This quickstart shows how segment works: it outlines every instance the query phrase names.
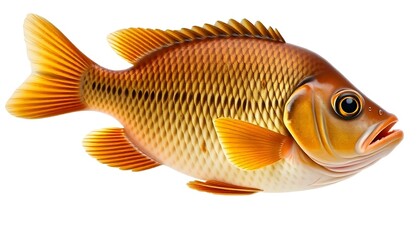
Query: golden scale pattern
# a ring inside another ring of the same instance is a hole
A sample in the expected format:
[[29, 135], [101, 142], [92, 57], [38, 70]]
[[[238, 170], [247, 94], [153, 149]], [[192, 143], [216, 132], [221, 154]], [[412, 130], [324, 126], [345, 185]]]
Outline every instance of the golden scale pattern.
[[[304, 78], [321, 70], [325, 62], [314, 58], [314, 54], [295, 46], [283, 43], [284, 39], [263, 39], [247, 36], [232, 36], [199, 38], [166, 45], [137, 60], [134, 66], [128, 70], [115, 72], [96, 66], [92, 68], [85, 74], [82, 84], [84, 101], [90, 108], [111, 114], [121, 122], [132, 141], [146, 154], [159, 162], [200, 179], [222, 181], [243, 186], [258, 188], [265, 185], [268, 191], [284, 186], [293, 189], [294, 183], [298, 183], [308, 174], [295, 171], [306, 171], [289, 162], [281, 161], [260, 170], [246, 171], [234, 167], [224, 156], [213, 125], [213, 119], [227, 117], [246, 121], [283, 134], [288, 134], [282, 122], [284, 105], [296, 85]], [[125, 56], [129, 61], [131, 56]]]

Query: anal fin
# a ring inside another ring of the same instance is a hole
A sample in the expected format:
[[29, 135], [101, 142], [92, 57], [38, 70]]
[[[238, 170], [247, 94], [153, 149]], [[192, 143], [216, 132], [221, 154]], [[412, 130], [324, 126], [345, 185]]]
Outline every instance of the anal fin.
[[106, 128], [94, 131], [88, 134], [84, 140], [83, 144], [88, 154], [95, 158], [100, 162], [112, 167], [117, 167], [123, 170], [141, 171], [159, 166], [160, 164], [144, 154], [133, 145], [125, 135], [124, 129], [120, 128]]
[[209, 180], [204, 182], [202, 181], [194, 180], [196, 181], [192, 181], [187, 184], [190, 188], [200, 191], [216, 194], [227, 195], [247, 195], [262, 191], [261, 189], [247, 187], [239, 186], [223, 182], [215, 180]]

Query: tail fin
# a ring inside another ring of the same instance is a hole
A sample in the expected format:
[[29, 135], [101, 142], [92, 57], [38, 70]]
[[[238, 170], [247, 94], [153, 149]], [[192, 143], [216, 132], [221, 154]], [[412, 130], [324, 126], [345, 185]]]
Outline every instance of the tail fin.
[[28, 50], [28, 54], [32, 67], [32, 73], [26, 81], [15, 92], [6, 105], [7, 110], [12, 114], [19, 117], [28, 118], [42, 118], [84, 109], [85, 105], [82, 101], [80, 95], [80, 83], [82, 76], [87, 69], [94, 63], [77, 49], [60, 31], [44, 18], [36, 15], [28, 15], [24, 24], [25, 38]]

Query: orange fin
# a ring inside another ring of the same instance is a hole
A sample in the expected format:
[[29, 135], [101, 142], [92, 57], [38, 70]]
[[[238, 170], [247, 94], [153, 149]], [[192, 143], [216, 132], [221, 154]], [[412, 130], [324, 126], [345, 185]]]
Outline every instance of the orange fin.
[[214, 121], [214, 123], [219, 140], [227, 158], [231, 162], [236, 166], [242, 169], [249, 170], [255, 170], [272, 164], [286, 157], [293, 143], [293, 139], [291, 137], [282, 135], [264, 128], [243, 121], [226, 118], [219, 118]]
[[267, 28], [259, 21], [254, 24], [245, 19], [240, 23], [232, 19], [227, 23], [219, 21], [214, 25], [206, 24], [202, 27], [195, 26], [190, 29], [184, 28], [180, 30], [167, 30], [165, 31], [157, 29], [132, 28], [120, 30], [113, 33], [108, 36], [108, 40], [111, 46], [118, 54], [129, 62], [133, 64], [138, 61], [139, 58], [159, 49], [165, 47], [184, 42], [208, 38], [225, 37], [241, 37], [258, 38], [281, 42], [285, 42], [278, 30], [271, 27]]
[[84, 147], [88, 153], [99, 161], [112, 167], [117, 167], [123, 170], [141, 171], [155, 167], [160, 165], [160, 164], [147, 156], [136, 148], [127, 138], [123, 128], [105, 128], [90, 133], [84, 140]]
[[42, 118], [84, 109], [85, 106], [80, 97], [80, 83], [83, 73], [94, 63], [83, 54], [55, 27], [49, 22], [40, 16], [34, 15], [28, 15], [24, 22], [25, 38], [29, 57], [32, 67], [32, 73], [27, 80], [15, 92], [6, 105], [7, 110], [12, 114], [19, 117], [28, 118]]
[[228, 195], [247, 195], [255, 193], [262, 191], [262, 190], [256, 188], [244, 187], [226, 183], [224, 182], [213, 180], [209, 180], [204, 182], [202, 181], [194, 180], [196, 181], [192, 181], [187, 184], [190, 188], [200, 191], [207, 192], [215, 194]]

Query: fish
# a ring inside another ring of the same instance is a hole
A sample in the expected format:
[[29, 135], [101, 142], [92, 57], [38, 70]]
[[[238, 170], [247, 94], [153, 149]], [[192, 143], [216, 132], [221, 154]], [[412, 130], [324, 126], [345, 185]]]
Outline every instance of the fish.
[[47, 20], [35, 14], [29, 14], [24, 21], [24, 32], [32, 73], [12, 95], [5, 106], [8, 112], [17, 117], [32, 119], [49, 117], [84, 110], [98, 111], [113, 116], [123, 127], [111, 127], [94, 130], [82, 141], [87, 153], [102, 163], [122, 170], [143, 171], [164, 165], [194, 178], [186, 185], [195, 190], [222, 195], [245, 195], [260, 192], [282, 192], [306, 190], [329, 185], [351, 177], [390, 153], [404, 139], [402, 130], [392, 129], [398, 120], [396, 116], [386, 111], [363, 94], [326, 60], [310, 50], [287, 43], [277, 29], [264, 26], [259, 20], [254, 24], [245, 19], [240, 22], [232, 20], [177, 30], [165, 30], [145, 28], [129, 28], [116, 31], [107, 37], [114, 51], [132, 65], [128, 69], [115, 71], [99, 66], [74, 46], [66, 36]]

